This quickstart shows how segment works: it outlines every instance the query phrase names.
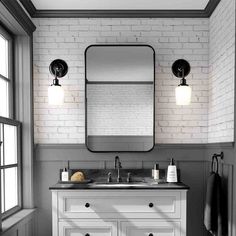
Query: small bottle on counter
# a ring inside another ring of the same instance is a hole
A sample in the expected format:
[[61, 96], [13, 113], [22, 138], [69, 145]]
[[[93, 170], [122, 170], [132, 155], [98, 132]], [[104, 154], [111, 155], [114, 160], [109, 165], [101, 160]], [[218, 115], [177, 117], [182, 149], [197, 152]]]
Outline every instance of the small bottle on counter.
[[68, 168], [64, 168], [61, 173], [61, 181], [69, 181], [69, 173], [67, 169]]
[[167, 182], [172, 183], [176, 183], [177, 181], [177, 170], [176, 166], [174, 162], [174, 160], [175, 159], [171, 158], [171, 161], [168, 167], [167, 172]]
[[152, 171], [153, 176], [154, 180], [159, 180], [159, 164], [154, 164], [154, 169]]

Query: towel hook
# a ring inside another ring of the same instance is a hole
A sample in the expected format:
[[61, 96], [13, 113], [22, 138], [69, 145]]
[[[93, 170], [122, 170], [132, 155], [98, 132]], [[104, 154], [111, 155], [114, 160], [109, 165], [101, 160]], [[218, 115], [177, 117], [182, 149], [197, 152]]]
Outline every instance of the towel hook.
[[221, 157], [220, 158], [222, 161], [224, 158], [224, 153], [222, 152], [218, 154], [215, 153], [213, 156], [215, 156], [215, 158]]
[[213, 153], [211, 166], [211, 170], [213, 173], [214, 161], [215, 159], [216, 161], [216, 173], [218, 173], [218, 158], [219, 156], [222, 161], [224, 157], [224, 153], [222, 152], [219, 154], [215, 153], [214, 155]]

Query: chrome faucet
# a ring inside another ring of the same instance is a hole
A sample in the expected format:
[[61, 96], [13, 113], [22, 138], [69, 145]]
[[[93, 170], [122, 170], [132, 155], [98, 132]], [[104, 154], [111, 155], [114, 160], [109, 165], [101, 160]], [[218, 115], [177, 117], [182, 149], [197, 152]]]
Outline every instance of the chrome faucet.
[[121, 177], [120, 176], [120, 169], [122, 168], [120, 160], [118, 156], [116, 156], [115, 159], [115, 169], [117, 169], [117, 181], [118, 183], [122, 181]]

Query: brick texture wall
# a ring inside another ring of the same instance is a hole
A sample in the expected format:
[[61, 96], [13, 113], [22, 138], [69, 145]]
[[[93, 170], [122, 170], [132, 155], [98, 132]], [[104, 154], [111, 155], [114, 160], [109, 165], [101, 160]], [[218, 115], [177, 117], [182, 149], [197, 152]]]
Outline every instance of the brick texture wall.
[[209, 109], [208, 113], [209, 121], [208, 136], [209, 142], [225, 142], [234, 140], [234, 96], [235, 88], [234, 90], [235, 70], [235, 0], [222, 0], [210, 18], [209, 28], [210, 30], [209, 65]]
[[[209, 36], [209, 19], [72, 19], [34, 19], [37, 29], [34, 35], [34, 91], [35, 143], [85, 143], [85, 132], [84, 76], [84, 51], [89, 44], [113, 43], [117, 44], [126, 43], [149, 44], [156, 50], [156, 96], [155, 101], [156, 111], [155, 118], [156, 126], [155, 130], [156, 138], [156, 143], [206, 143], [208, 139], [208, 100]], [[52, 60], [58, 58], [65, 59], [69, 66], [69, 73], [60, 81], [65, 90], [65, 104], [61, 107], [50, 107], [47, 103], [47, 89], [52, 80], [48, 67]], [[180, 81], [172, 75], [171, 66], [174, 61], [181, 58], [188, 60], [191, 66], [191, 72], [187, 79], [192, 88], [192, 102], [190, 106], [182, 107], [175, 104], [175, 94], [174, 89]]]

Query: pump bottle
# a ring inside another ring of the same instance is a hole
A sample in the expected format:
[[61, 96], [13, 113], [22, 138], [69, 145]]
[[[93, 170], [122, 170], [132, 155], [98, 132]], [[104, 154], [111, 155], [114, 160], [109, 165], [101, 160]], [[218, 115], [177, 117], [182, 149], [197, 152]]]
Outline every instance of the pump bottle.
[[177, 181], [177, 170], [176, 166], [174, 162], [174, 160], [175, 159], [171, 158], [171, 161], [168, 167], [167, 172], [167, 182], [172, 183], [176, 183]]

